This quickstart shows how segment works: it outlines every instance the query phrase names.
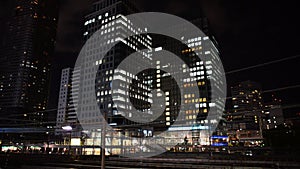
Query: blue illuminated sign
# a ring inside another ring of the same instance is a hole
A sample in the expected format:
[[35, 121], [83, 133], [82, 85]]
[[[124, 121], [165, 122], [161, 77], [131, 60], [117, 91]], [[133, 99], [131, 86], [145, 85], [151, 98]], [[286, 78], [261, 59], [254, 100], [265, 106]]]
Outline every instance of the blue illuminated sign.
[[221, 143], [212, 143], [212, 146], [228, 146], [228, 143], [227, 142], [223, 143], [225, 142]]
[[211, 136], [211, 139], [228, 139], [228, 136], [219, 136], [215, 135], [217, 136]]

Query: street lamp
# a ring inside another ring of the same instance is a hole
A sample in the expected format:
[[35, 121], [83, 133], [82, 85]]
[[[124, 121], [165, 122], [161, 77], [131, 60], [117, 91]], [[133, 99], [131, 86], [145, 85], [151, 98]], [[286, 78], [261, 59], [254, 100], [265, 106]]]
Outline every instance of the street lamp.
[[69, 132], [70, 136], [69, 134], [69, 148], [68, 155], [70, 155], [71, 147], [71, 136], [72, 132], [71, 134], [72, 130], [72, 127], [70, 126], [63, 126], [62, 129], [68, 132]]
[[104, 124], [101, 125], [103, 125], [101, 133], [101, 143], [102, 141], [101, 146], [102, 144], [101, 153], [101, 169], [105, 169], [105, 145], [106, 129], [106, 123], [105, 123], [107, 120], [107, 114], [105, 111], [104, 116], [104, 120], [106, 121], [102, 123]]

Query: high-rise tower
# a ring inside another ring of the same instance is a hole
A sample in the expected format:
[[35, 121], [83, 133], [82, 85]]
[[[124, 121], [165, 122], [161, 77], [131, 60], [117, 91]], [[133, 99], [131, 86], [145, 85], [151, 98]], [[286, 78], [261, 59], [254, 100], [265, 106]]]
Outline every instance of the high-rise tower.
[[54, 49], [56, 33], [58, 10], [57, 1], [37, 0], [17, 0], [13, 11], [13, 15], [8, 24], [7, 37], [5, 46], [1, 54], [1, 63], [0, 67], [1, 71], [0, 82], [0, 105], [1, 125], [10, 127], [33, 126], [42, 126], [47, 116], [41, 111], [45, 110], [47, 105], [50, 67], [50, 62]]

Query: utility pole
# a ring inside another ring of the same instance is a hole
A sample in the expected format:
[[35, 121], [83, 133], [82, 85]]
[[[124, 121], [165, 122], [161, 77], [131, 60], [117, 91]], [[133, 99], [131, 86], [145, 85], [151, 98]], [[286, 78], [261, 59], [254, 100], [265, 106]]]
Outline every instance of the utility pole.
[[104, 121], [102, 123], [103, 127], [102, 125], [101, 141], [102, 142], [101, 145], [102, 143], [101, 152], [101, 169], [105, 169], [105, 144], [106, 128], [107, 116], [107, 112], [104, 112]]
[[62, 126], [62, 129], [68, 132], [69, 134], [69, 146], [68, 155], [70, 155], [71, 147], [72, 132], [73, 129], [72, 126], [68, 125], [70, 126]]

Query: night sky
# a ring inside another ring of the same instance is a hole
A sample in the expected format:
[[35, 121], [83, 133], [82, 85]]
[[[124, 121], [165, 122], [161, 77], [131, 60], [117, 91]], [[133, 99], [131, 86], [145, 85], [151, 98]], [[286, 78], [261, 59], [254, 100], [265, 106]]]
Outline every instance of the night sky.
[[[202, 0], [134, 0], [142, 11], [150, 11], [170, 13], [189, 20], [201, 17], [201, 10], [207, 17], [214, 34], [217, 40], [220, 45], [221, 57], [226, 72], [275, 60], [286, 58], [300, 54], [300, 45], [299, 41], [300, 37], [299, 11], [297, 1], [278, 1], [266, 0], [262, 1]], [[88, 12], [93, 0], [60, 0], [60, 11], [57, 36], [57, 42], [55, 54], [53, 61], [50, 107], [56, 107], [59, 87], [60, 73], [61, 69], [69, 66], [73, 67], [78, 54], [83, 44], [82, 40], [84, 17]], [[289, 86], [300, 85], [299, 73], [300, 57], [277, 63], [243, 71], [232, 73], [227, 75], [228, 86], [234, 85], [241, 81], [250, 80], [256, 81], [262, 85], [263, 90], [275, 89]], [[300, 103], [299, 95], [300, 87], [292, 89], [276, 91], [275, 95], [282, 100], [284, 105], [291, 105]], [[2, 32], [5, 21], [12, 3], [8, 0], [1, 0], [0, 4], [1, 24], [0, 32]], [[285, 111], [299, 111], [299, 104], [297, 109]]]

